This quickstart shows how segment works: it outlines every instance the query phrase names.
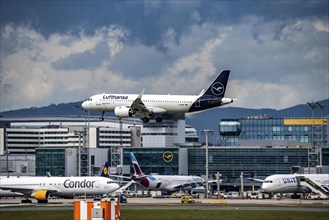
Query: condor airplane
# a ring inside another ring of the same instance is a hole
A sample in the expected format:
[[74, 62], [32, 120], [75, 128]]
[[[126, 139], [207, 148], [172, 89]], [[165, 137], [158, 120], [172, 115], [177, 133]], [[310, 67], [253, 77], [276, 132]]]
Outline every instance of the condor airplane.
[[125, 118], [135, 116], [141, 118], [145, 123], [156, 114], [161, 116], [155, 118], [157, 122], [162, 122], [161, 114], [167, 114], [184, 113], [195, 112], [204, 110], [225, 105], [233, 102], [234, 99], [224, 97], [225, 92], [230, 72], [230, 70], [225, 70], [220, 73], [216, 79], [205, 92], [203, 91], [198, 95], [143, 95], [144, 91], [140, 94], [104, 94], [106, 93], [94, 95], [82, 103], [82, 109], [89, 111], [96, 111], [102, 113], [101, 120], [104, 120], [103, 116], [105, 112], [113, 112], [117, 118]]
[[142, 171], [140, 167], [134, 154], [131, 151], [130, 155], [132, 162], [134, 170], [134, 174], [132, 174], [130, 178], [123, 176], [116, 176], [123, 178], [128, 178], [133, 180], [147, 189], [151, 190], [155, 190], [173, 192], [181, 190], [189, 190], [203, 184], [206, 181], [202, 177], [196, 176], [190, 176], [168, 175], [145, 175]]
[[263, 182], [261, 188], [263, 192], [268, 193], [310, 193], [316, 191], [324, 194], [328, 196], [329, 190], [329, 174], [277, 174], [266, 177], [265, 180], [255, 179], [254, 180]]
[[21, 202], [28, 203], [32, 202], [28, 198], [35, 198], [40, 203], [47, 203], [49, 196], [57, 196], [63, 198], [72, 198], [75, 196], [101, 195], [111, 193], [115, 191], [120, 188], [119, 185], [112, 180], [106, 177], [101, 176], [97, 177], [93, 176], [77, 177], [53, 177], [49, 176], [45, 177], [0, 177], [0, 190], [4, 193], [0, 196], [16, 196], [21, 196], [27, 199]]

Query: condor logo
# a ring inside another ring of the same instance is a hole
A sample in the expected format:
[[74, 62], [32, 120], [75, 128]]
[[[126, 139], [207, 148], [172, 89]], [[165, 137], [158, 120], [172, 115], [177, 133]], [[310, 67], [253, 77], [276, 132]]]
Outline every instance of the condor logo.
[[64, 187], [67, 188], [93, 188], [94, 186], [95, 181], [88, 181], [85, 179], [82, 181], [72, 181], [69, 179], [68, 179], [64, 181]]

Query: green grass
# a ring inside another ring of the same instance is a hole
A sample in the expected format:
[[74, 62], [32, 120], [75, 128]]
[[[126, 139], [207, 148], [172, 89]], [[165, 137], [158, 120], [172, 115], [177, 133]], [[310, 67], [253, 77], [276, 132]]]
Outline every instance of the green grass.
[[[296, 219], [301, 220], [309, 220], [313, 219], [322, 220], [329, 220], [329, 211], [324, 210], [323, 212], [315, 211], [317, 212], [299, 211], [271, 211], [263, 210], [265, 211], [256, 210], [258, 211], [236, 210], [121, 210], [121, 220], [166, 220], [170, 219], [177, 220], [210, 220], [214, 219], [237, 220], [264, 220], [262, 219], [271, 220], [292, 220]], [[40, 219], [45, 220], [73, 220], [73, 210], [38, 210], [34, 211], [30, 210], [18, 210], [14, 211], [0, 211], [0, 220], [38, 220]]]

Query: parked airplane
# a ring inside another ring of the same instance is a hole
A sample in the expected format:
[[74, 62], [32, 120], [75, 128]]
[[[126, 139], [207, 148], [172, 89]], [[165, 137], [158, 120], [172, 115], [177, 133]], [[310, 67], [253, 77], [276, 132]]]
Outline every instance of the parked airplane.
[[329, 192], [329, 174], [277, 174], [266, 177], [265, 180], [255, 179], [254, 180], [263, 182], [261, 188], [263, 192], [268, 193], [310, 193], [315, 191], [319, 191], [325, 194]]
[[[156, 115], [195, 112], [225, 105], [233, 102], [234, 99], [224, 97], [226, 87], [230, 72], [230, 70], [223, 70], [209, 88], [204, 93], [204, 89], [199, 95], [143, 95], [144, 91], [140, 94], [101, 94], [93, 95], [82, 103], [82, 107], [84, 110], [102, 112], [101, 120], [105, 120], [103, 117], [105, 112], [114, 112], [115, 116], [119, 118], [125, 118], [135, 116], [141, 118], [144, 122], [148, 122], [150, 118]], [[155, 118], [157, 122], [161, 122], [162, 118], [160, 116]]]
[[118, 176], [124, 178], [128, 178], [133, 180], [144, 187], [150, 190], [155, 190], [173, 192], [181, 190], [189, 190], [203, 184], [206, 181], [202, 177], [196, 176], [190, 176], [168, 175], [145, 175], [142, 171], [140, 167], [134, 154], [130, 153], [131, 158], [134, 169], [134, 173], [130, 177]]
[[[27, 199], [21, 202], [31, 202], [28, 198], [35, 198], [40, 203], [47, 203], [49, 196], [56, 196], [64, 198], [73, 198], [74, 196], [78, 196], [101, 195], [110, 193], [120, 188], [119, 185], [112, 180], [106, 177], [99, 176], [99, 177], [92, 176], [78, 177], [54, 177], [49, 176], [45, 177], [0, 177], [0, 189], [7, 192], [1, 196], [9, 196], [11, 193], [16, 193]], [[15, 197], [15, 194], [11, 195]]]

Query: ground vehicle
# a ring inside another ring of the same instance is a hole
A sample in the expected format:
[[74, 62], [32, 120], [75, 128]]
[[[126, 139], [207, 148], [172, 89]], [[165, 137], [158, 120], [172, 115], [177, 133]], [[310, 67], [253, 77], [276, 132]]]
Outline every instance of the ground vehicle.
[[127, 203], [127, 199], [126, 195], [122, 194], [119, 196], [119, 199], [120, 203]]
[[195, 203], [195, 199], [190, 196], [182, 196], [181, 199], [181, 203], [186, 203], [184, 204], [189, 203]]

